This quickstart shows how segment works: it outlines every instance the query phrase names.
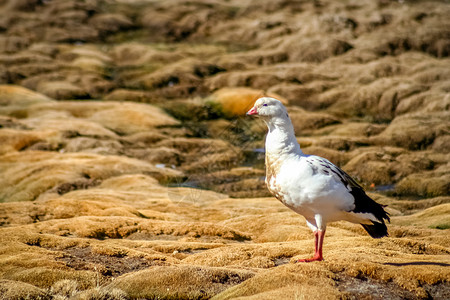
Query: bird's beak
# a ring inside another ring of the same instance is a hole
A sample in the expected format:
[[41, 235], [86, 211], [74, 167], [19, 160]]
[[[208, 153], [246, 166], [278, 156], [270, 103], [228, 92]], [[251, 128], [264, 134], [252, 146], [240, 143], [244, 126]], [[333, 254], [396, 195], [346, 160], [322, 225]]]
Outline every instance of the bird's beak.
[[248, 116], [254, 115], [258, 115], [258, 112], [256, 107], [252, 107], [246, 114]]

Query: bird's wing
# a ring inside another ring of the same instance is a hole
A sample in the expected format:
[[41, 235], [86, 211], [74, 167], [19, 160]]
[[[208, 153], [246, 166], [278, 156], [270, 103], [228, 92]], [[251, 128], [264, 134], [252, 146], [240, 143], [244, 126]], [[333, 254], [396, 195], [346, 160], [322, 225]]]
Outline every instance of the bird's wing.
[[305, 157], [308, 163], [315, 169], [320, 173], [327, 175], [331, 175], [335, 180], [342, 183], [350, 192], [355, 188], [363, 189], [352, 177], [335, 165], [326, 159], [316, 156], [311, 155]]
[[327, 175], [331, 175], [337, 182], [341, 182], [347, 189], [354, 199], [354, 208], [348, 211], [350, 212], [359, 213], [371, 213], [379, 222], [384, 223], [384, 219], [389, 221], [389, 215], [383, 208], [384, 206], [377, 203], [366, 194], [362, 186], [357, 183], [352, 177], [335, 165], [326, 159], [316, 156], [310, 155], [312, 156], [306, 156], [307, 162], [318, 172]]

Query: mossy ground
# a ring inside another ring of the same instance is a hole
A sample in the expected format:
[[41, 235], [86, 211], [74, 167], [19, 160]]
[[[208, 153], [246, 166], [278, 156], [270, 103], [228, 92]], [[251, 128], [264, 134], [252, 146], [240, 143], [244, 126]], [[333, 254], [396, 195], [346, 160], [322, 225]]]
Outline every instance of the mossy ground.
[[[437, 1], [182, 1], [176, 0], [154, 1], [62, 1], [0, 0], [0, 107], [0, 297], [7, 299], [232, 299], [383, 299], [450, 299], [449, 177], [450, 121], [449, 4]], [[313, 252], [312, 236], [303, 219], [270, 196], [264, 185], [264, 124], [243, 116], [256, 98], [263, 95], [276, 96], [286, 104], [304, 152], [328, 158], [356, 178], [376, 201], [387, 205], [392, 218], [387, 239], [372, 240], [359, 225], [342, 222], [330, 223], [325, 241], [325, 261], [308, 264], [294, 263]]]

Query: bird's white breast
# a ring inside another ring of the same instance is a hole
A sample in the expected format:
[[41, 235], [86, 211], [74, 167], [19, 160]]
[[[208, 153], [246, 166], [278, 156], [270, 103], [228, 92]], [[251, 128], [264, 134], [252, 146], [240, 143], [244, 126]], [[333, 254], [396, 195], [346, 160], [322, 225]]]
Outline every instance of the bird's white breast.
[[319, 172], [308, 164], [305, 158], [294, 157], [284, 159], [279, 165], [275, 172], [267, 181], [268, 188], [281, 202], [298, 213], [308, 217], [309, 215], [320, 214], [329, 216], [328, 219], [333, 219], [331, 215], [340, 213], [340, 211], [350, 209], [354, 202], [354, 199], [347, 189], [342, 183], [337, 181], [331, 176]]

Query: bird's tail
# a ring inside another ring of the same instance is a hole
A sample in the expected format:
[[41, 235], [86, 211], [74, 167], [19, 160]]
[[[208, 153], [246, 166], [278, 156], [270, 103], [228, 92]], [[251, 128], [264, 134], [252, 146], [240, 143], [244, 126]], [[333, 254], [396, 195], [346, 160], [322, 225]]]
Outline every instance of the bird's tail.
[[387, 226], [383, 223], [376, 222], [372, 222], [374, 223], [370, 225], [365, 224], [361, 224], [363, 227], [369, 234], [372, 238], [380, 238], [388, 236]]
[[373, 218], [369, 218], [372, 224], [361, 224], [363, 227], [369, 234], [373, 238], [380, 238], [388, 236], [387, 226], [385, 224], [385, 220], [390, 222], [389, 213], [384, 210], [385, 205], [382, 205], [376, 202], [367, 195], [362, 188], [358, 186], [354, 186], [350, 193], [354, 196], [355, 200], [355, 207], [353, 212], [366, 214], [367, 213], [372, 214], [374, 218], [379, 221], [373, 221]]

